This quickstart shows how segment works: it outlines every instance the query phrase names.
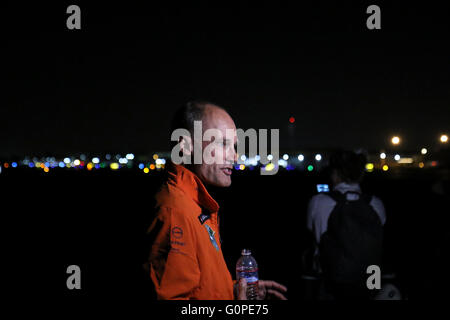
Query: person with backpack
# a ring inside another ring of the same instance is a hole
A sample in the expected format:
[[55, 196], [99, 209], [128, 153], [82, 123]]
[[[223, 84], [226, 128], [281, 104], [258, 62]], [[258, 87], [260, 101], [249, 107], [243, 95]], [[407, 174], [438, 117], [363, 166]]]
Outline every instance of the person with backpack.
[[365, 156], [351, 151], [337, 151], [330, 157], [329, 166], [332, 185], [331, 191], [313, 196], [309, 203], [307, 213], [307, 228], [314, 234], [315, 250], [314, 257], [315, 271], [322, 276], [322, 298], [331, 299], [369, 299], [371, 294], [366, 285], [368, 275], [366, 271], [368, 266], [381, 264], [383, 234], [383, 226], [386, 221], [385, 209], [381, 200], [374, 196], [362, 193], [360, 183], [363, 177], [366, 163]]

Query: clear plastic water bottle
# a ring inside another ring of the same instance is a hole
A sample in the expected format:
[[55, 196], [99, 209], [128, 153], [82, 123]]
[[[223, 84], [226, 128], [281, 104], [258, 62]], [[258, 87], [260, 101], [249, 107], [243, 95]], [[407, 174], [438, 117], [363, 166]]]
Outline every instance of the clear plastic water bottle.
[[258, 272], [258, 267], [255, 259], [251, 256], [251, 251], [247, 249], [243, 249], [241, 252], [241, 256], [238, 260], [236, 266], [236, 278], [238, 282], [241, 278], [245, 278], [247, 282], [247, 300], [256, 300], [258, 293], [258, 279], [259, 281]]

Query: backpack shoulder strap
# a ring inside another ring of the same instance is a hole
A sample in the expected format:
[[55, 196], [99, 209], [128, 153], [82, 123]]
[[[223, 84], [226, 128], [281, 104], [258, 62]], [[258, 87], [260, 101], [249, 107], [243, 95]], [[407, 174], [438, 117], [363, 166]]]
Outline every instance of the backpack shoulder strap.
[[371, 194], [364, 194], [364, 193], [360, 195], [360, 198], [368, 204], [370, 205], [371, 202], [373, 197]]
[[331, 197], [334, 201], [338, 203], [347, 201], [346, 200], [346, 196], [338, 191], [331, 191], [327, 193], [326, 194], [330, 197]]

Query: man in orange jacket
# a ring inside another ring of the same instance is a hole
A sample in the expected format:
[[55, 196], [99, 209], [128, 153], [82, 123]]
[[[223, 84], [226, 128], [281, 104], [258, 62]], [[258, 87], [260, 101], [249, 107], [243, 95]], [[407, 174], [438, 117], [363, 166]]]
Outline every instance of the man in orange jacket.
[[[222, 254], [219, 232], [218, 205], [208, 192], [205, 186], [227, 187], [231, 185], [231, 177], [233, 164], [237, 159], [235, 147], [237, 140], [235, 123], [224, 109], [207, 102], [191, 102], [177, 111], [171, 129], [184, 128], [192, 134], [194, 129], [194, 121], [202, 121], [202, 132], [212, 128], [222, 132], [223, 141], [201, 141], [203, 150], [211, 143], [217, 144], [215, 147], [220, 149], [223, 160], [209, 165], [202, 160], [200, 164], [178, 165], [171, 162], [168, 166], [168, 178], [156, 196], [156, 215], [148, 231], [153, 240], [149, 258], [149, 271], [158, 299], [201, 299], [230, 300], [236, 298], [245, 299], [245, 281], [241, 282], [235, 295], [233, 281]], [[286, 299], [283, 294], [287, 289], [276, 282], [260, 280], [259, 285], [260, 298], [266, 294], [281, 299]], [[194, 147], [198, 145], [187, 137], [180, 137], [178, 143], [184, 156], [194, 156]], [[235, 132], [230, 140], [226, 130]]]

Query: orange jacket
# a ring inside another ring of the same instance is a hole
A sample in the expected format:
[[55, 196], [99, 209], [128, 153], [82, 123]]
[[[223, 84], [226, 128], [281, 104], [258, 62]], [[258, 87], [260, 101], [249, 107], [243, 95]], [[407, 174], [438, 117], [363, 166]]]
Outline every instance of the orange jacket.
[[223, 257], [219, 234], [218, 211], [219, 207], [216, 201], [211, 197], [198, 177], [192, 172], [182, 166], [170, 164], [168, 171], [169, 177], [156, 196], [156, 206], [157, 214], [148, 231], [155, 240], [153, 241], [149, 258], [150, 276], [154, 285], [158, 299], [205, 299], [228, 300], [233, 299], [233, 282]]

